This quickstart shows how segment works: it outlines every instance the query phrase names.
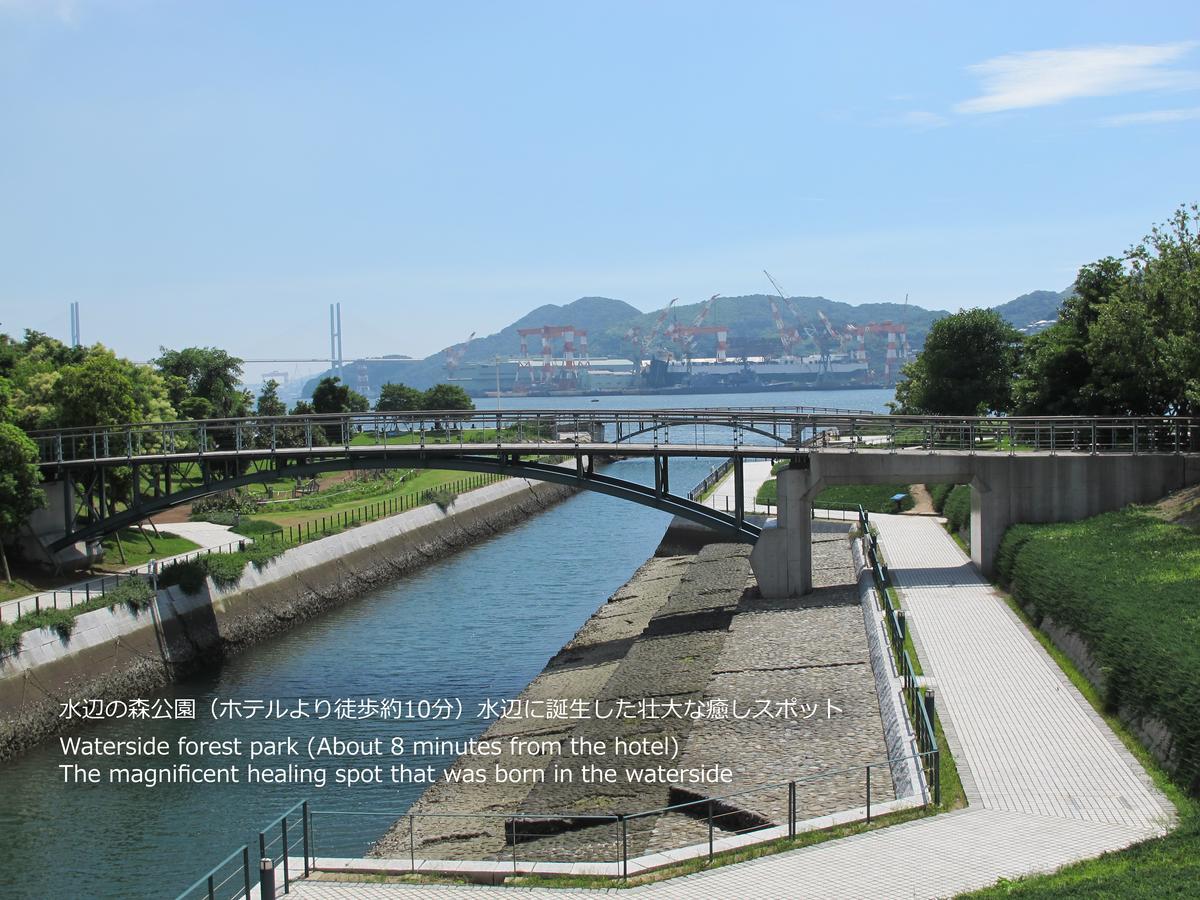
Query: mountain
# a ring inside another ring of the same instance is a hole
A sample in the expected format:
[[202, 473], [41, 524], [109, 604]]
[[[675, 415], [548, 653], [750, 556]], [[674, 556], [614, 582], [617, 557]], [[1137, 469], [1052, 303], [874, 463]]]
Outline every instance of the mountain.
[[1019, 330], [1028, 335], [1042, 330], [1054, 321], [1064, 300], [1073, 295], [1073, 287], [1059, 292], [1040, 290], [1028, 293], [993, 308], [1003, 317]]
[[[816, 352], [816, 336], [825, 336], [825, 328], [819, 314], [823, 314], [838, 333], [853, 325], [890, 322], [904, 325], [912, 351], [921, 349], [931, 324], [949, 312], [928, 309], [909, 303], [879, 302], [854, 305], [821, 297], [794, 297], [783, 300], [762, 294], [716, 298], [702, 322], [706, 326], [727, 326], [730, 357], [775, 355], [781, 352], [781, 344], [772, 309], [773, 299], [786, 329], [797, 329], [803, 337], [799, 352]], [[569, 325], [587, 332], [589, 355], [593, 360], [606, 357], [628, 359], [638, 356], [639, 348], [629, 337], [634, 330], [645, 336], [654, 331], [663, 309], [644, 312], [619, 299], [585, 296], [565, 305], [549, 304], [537, 308], [492, 335], [473, 337], [458, 361], [460, 366], [488, 364], [498, 356], [509, 358], [520, 356], [519, 329]], [[371, 393], [386, 381], [403, 382], [423, 390], [447, 378], [448, 349], [464, 350], [462, 343], [414, 363], [372, 361], [369, 365]], [[1031, 334], [1055, 318], [1062, 300], [1070, 295], [1068, 291], [1033, 291], [994, 308], [1016, 328]], [[672, 306], [659, 327], [655, 349], [677, 349], [663, 333], [673, 325], [690, 326], [696, 321], [704, 302]], [[712, 356], [716, 349], [716, 334], [697, 335], [692, 351], [698, 356]], [[884, 334], [870, 334], [867, 339], [869, 352], [882, 352]], [[537, 360], [541, 353], [540, 337], [531, 334], [527, 341], [529, 355]], [[360, 373], [357, 363], [346, 363], [346, 381], [355, 388]], [[325, 371], [304, 385], [304, 396], [308, 396]], [[562, 339], [554, 340], [554, 355], [561, 356]]]

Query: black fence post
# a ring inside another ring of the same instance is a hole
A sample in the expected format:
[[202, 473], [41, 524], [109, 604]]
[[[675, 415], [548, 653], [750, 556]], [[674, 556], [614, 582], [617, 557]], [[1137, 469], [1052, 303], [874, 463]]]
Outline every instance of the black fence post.
[[251, 890], [251, 882], [249, 856], [249, 849], [248, 845], [243, 845], [243, 864], [244, 886], [245, 896], [249, 899]]
[[794, 780], [789, 782], [788, 807], [788, 834], [790, 838], [794, 838], [796, 833], [795, 829], [796, 823], [796, 784]]
[[713, 855], [713, 842], [714, 844], [713, 833], [714, 826], [713, 819], [713, 801], [710, 799], [707, 804], [708, 845], [708, 857], [711, 862]]
[[866, 765], [866, 823], [870, 825], [871, 819], [871, 764]]
[[290, 893], [289, 865], [288, 856], [289, 851], [288, 842], [287, 815], [285, 814], [282, 820], [281, 825], [282, 855], [282, 862], [284, 874], [284, 894]]
[[275, 876], [273, 864], [270, 858], [264, 856], [260, 858], [259, 879], [259, 884], [261, 900], [275, 900], [276, 896], [275, 885]]
[[929, 732], [927, 746], [936, 748], [932, 751], [931, 774], [932, 788], [935, 806], [940, 804], [940, 748], [937, 744], [935, 727], [936, 703], [935, 690], [931, 687], [927, 687], [924, 696], [924, 709], [927, 719], [927, 724]]
[[304, 876], [307, 878], [310, 874], [309, 858], [310, 848], [309, 821], [309, 810], [308, 801], [304, 801], [302, 804], [303, 847], [304, 857]]

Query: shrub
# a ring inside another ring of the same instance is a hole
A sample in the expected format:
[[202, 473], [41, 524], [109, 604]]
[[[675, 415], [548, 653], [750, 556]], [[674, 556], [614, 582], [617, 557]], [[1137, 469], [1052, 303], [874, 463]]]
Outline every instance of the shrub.
[[943, 513], [947, 520], [947, 528], [953, 534], [964, 535], [969, 541], [971, 517], [971, 489], [969, 485], [956, 485], [948, 494], [943, 507]]
[[1185, 527], [1169, 524], [1132, 508], [1079, 522], [1014, 526], [1005, 534], [997, 563], [1015, 598], [1031, 612], [1035, 622], [1047, 616], [1084, 639], [1097, 666], [1105, 673], [1104, 698], [1110, 709], [1132, 717], [1151, 716], [1163, 722], [1175, 738], [1167, 765], [1192, 794], [1200, 794], [1200, 605], [1196, 586], [1200, 581], [1200, 533]]
[[457, 497], [456, 493], [445, 487], [440, 487], [424, 491], [422, 495], [424, 501], [436, 504], [443, 513], [453, 504]]
[[211, 577], [218, 587], [228, 587], [237, 583], [248, 562], [260, 569], [283, 552], [283, 548], [274, 545], [252, 544], [243, 551], [231, 553], [215, 553], [198, 557], [192, 560], [173, 564], [165, 568], [159, 578], [160, 588], [177, 585], [187, 594], [194, 594], [200, 591], [207, 577]]
[[153, 600], [154, 592], [149, 582], [139, 577], [133, 577], [122, 580], [116, 588], [107, 592], [103, 595], [106, 605], [112, 606], [118, 603], [124, 603], [131, 608], [139, 610], [148, 608]]
[[195, 594], [201, 589], [207, 576], [207, 569], [204, 565], [201, 558], [174, 563], [165, 567], [158, 576], [160, 589], [178, 585], [186, 594]]
[[[191, 518], [200, 520], [214, 521], [209, 515], [216, 513], [234, 515], [251, 513], [257, 510], [257, 504], [254, 499], [239, 491], [227, 491], [202, 497], [192, 503]], [[217, 524], [233, 524], [230, 522], [221, 522]]]
[[219, 510], [197, 512], [194, 509], [190, 516], [191, 521], [202, 521], [225, 526], [234, 526], [240, 521], [240, 513]]
[[22, 630], [17, 628], [13, 623], [6, 621], [0, 623], [0, 652], [6, 653], [20, 648]]
[[18, 622], [23, 631], [32, 630], [38, 628], [50, 628], [57, 632], [61, 638], [65, 639], [69, 637], [74, 627], [78, 610], [60, 609], [42, 609], [38, 612], [21, 616]]
[[265, 534], [278, 532], [282, 529], [277, 523], [267, 520], [243, 519], [235, 524], [231, 523], [235, 532], [242, 535], [254, 537]]
[[940, 483], [927, 486], [929, 492], [931, 497], [934, 509], [939, 514], [943, 514], [946, 501], [948, 497], [955, 485], [947, 483]]

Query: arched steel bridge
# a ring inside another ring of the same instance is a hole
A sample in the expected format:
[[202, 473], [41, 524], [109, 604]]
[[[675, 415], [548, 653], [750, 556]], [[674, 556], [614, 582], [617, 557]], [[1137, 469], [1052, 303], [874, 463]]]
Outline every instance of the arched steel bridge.
[[[807, 469], [809, 454], [871, 453], [1028, 455], [1179, 454], [1200, 450], [1200, 420], [1173, 417], [1137, 419], [904, 417], [822, 408], [772, 407], [715, 409], [442, 411], [333, 414], [131, 424], [33, 433], [45, 481], [61, 482], [64, 518], [62, 535], [46, 546], [52, 551], [128, 526], [167, 508], [251, 483], [348, 469], [427, 468], [492, 473], [569, 484], [661, 509], [717, 529], [738, 540], [755, 542], [761, 529], [745, 518], [741, 468], [747, 458], [781, 459]], [[674, 457], [733, 458], [737, 502], [732, 513], [717, 512], [672, 489], [669, 462]], [[596, 461], [619, 456], [650, 458], [654, 463], [654, 485], [643, 485], [596, 471]]]

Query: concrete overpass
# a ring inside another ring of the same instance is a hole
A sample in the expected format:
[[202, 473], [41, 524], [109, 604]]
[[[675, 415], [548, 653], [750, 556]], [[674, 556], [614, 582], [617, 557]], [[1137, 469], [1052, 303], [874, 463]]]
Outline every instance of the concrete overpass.
[[[991, 573], [1003, 531], [1014, 522], [1071, 521], [1136, 502], [1145, 502], [1200, 480], [1200, 420], [1169, 417], [1135, 419], [902, 417], [830, 409], [769, 407], [740, 409], [437, 411], [289, 416], [124, 425], [34, 433], [52, 507], [33, 523], [45, 549], [58, 554], [166, 508], [254, 482], [348, 469], [416, 467], [489, 472], [568, 483], [668, 511], [756, 544], [753, 559], [760, 586], [767, 597], [801, 594], [811, 590], [810, 519], [812, 498], [826, 485], [864, 483], [960, 483], [972, 485], [972, 557], [986, 575]], [[681, 457], [732, 458], [738, 486], [743, 460], [756, 457], [789, 462], [780, 474], [779, 519], [764, 529], [746, 520], [743, 492], [728, 515], [702, 505], [670, 482], [670, 459]], [[649, 458], [654, 462], [654, 485], [642, 485], [596, 472], [596, 459], [616, 456]], [[547, 456], [575, 460], [573, 469], [548, 464]]]

